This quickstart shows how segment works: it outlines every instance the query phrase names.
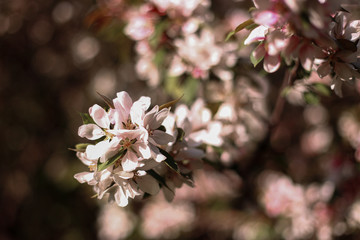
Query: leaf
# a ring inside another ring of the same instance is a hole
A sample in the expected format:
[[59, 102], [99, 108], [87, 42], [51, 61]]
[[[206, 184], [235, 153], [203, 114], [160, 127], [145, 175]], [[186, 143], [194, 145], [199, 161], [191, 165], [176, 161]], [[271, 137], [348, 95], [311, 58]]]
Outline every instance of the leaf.
[[316, 94], [309, 92], [305, 92], [304, 95], [303, 95], [306, 102], [306, 103], [310, 104], [314, 104], [314, 105], [319, 103], [319, 98]]
[[81, 119], [82, 117], [83, 124], [95, 124], [95, 122], [92, 118], [88, 113], [80, 113]]
[[101, 171], [112, 165], [118, 160], [125, 155], [127, 149], [125, 149], [121, 148], [119, 152], [115, 155], [106, 161], [107, 162], [101, 163], [98, 161], [97, 168], [98, 171]]
[[158, 147], [159, 150], [161, 154], [162, 154], [167, 158], [163, 161], [165, 161], [166, 165], [170, 167], [173, 170], [178, 173], [179, 173], [179, 169], [177, 164], [172, 156], [166, 151]]
[[263, 56], [258, 59], [256, 59], [254, 55], [255, 51], [257, 51], [257, 48], [262, 47], [262, 46], [261, 42], [252, 52], [250, 55], [250, 58], [251, 62], [254, 66], [255, 67], [263, 60], [264, 56]]
[[177, 103], [184, 95], [183, 95], [177, 99], [164, 104], [160, 106], [159, 107], [159, 111], [165, 108], [168, 108]]
[[316, 91], [317, 92], [322, 95], [325, 96], [330, 96], [331, 92], [329, 87], [324, 84], [319, 83], [315, 83], [314, 85], [313, 83], [313, 87]]
[[233, 35], [247, 27], [253, 24], [255, 22], [251, 19], [249, 19], [244, 22], [238, 25], [233, 31], [229, 32], [225, 40], [226, 41], [228, 41]]
[[98, 92], [97, 93], [103, 100], [110, 108], [115, 109], [113, 102], [108, 98], [107, 97], [103, 95]]
[[177, 128], [177, 132], [178, 134], [177, 135], [176, 142], [182, 142], [184, 138], [185, 133], [183, 129], [181, 128]]
[[75, 150], [77, 152], [85, 152], [86, 149], [88, 145], [91, 145], [88, 143], [80, 143], [75, 145], [75, 149], [71, 149], [71, 150]]
[[172, 189], [170, 189], [166, 183], [165, 179], [156, 172], [154, 170], [150, 169], [151, 170], [147, 170], [146, 172], [159, 182], [161, 184], [167, 188], [173, 193], [174, 193]]

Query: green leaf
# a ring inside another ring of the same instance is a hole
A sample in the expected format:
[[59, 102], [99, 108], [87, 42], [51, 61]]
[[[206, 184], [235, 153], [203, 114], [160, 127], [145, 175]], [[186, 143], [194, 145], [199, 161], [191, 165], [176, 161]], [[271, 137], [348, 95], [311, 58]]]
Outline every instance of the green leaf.
[[83, 124], [95, 124], [95, 123], [91, 116], [87, 113], [80, 113], [81, 119], [82, 117]]
[[75, 147], [76, 150], [81, 152], [85, 152], [86, 149], [88, 145], [91, 145], [88, 143], [78, 143], [80, 144], [76, 144]]
[[125, 149], [121, 148], [119, 152], [115, 155], [106, 161], [107, 162], [101, 163], [98, 161], [97, 168], [98, 171], [101, 171], [114, 164], [114, 163], [125, 155], [127, 149]]
[[227, 41], [236, 33], [253, 24], [255, 22], [251, 19], [249, 19], [244, 22], [238, 25], [233, 31], [229, 32], [225, 40], [226, 41]]
[[177, 128], [177, 133], [178, 133], [177, 135], [176, 142], [182, 142], [184, 138], [185, 134], [184, 130], [181, 128]]
[[246, 29], [250, 31], [254, 29], [259, 26], [258, 24], [254, 23], [252, 24], [251, 24], [247, 26], [246, 25]]
[[85, 152], [87, 146], [91, 144], [88, 143], [79, 143], [81, 144], [77, 144], [75, 145], [75, 149], [73, 148], [68, 148], [69, 150], [77, 152]]
[[168, 185], [166, 183], [165, 179], [156, 172], [154, 170], [150, 169], [151, 170], [147, 170], [146, 172], [159, 182], [159, 183], [167, 188], [173, 193], [174, 193], [172, 189], [168, 187]]
[[182, 96], [174, 100], [164, 104], [160, 106], [159, 107], [159, 111], [165, 108], [168, 108], [172, 106], [178, 102], [184, 95], [184, 93]]
[[250, 55], [250, 58], [251, 62], [254, 66], [255, 67], [263, 60], [264, 56], [261, 57], [257, 59], [255, 58], [254, 53], [257, 49], [259, 47], [263, 44], [261, 42], [252, 52]]
[[113, 103], [110, 99], [103, 95], [98, 92], [97, 93], [109, 107], [113, 109], [115, 108]]
[[309, 92], [305, 92], [304, 95], [303, 95], [306, 102], [306, 103], [310, 104], [314, 104], [314, 105], [319, 103], [319, 98], [316, 94]]
[[325, 96], [330, 96], [331, 92], [329, 87], [324, 84], [319, 83], [315, 83], [314, 85], [313, 83], [313, 87], [316, 91], [317, 92], [322, 95]]
[[179, 169], [177, 164], [172, 156], [166, 151], [158, 147], [159, 150], [161, 154], [162, 154], [167, 158], [164, 160], [168, 167], [169, 166], [173, 171], [174, 169], [174, 171], [179, 173]]
[[236, 32], [233, 30], [234, 31], [229, 32], [226, 37], [225, 40], [226, 43]]

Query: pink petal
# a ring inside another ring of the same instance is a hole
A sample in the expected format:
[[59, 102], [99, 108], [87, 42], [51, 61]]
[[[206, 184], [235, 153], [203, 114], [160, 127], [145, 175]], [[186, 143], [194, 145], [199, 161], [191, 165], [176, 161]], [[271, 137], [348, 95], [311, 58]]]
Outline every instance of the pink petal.
[[93, 119], [97, 125], [103, 128], [109, 128], [110, 122], [107, 112], [101, 107], [99, 105], [95, 104], [89, 110], [90, 115]]
[[78, 130], [78, 134], [79, 136], [84, 138], [84, 137], [90, 140], [94, 140], [98, 139], [103, 136], [105, 135], [104, 131], [98, 126], [94, 124], [86, 124], [81, 126], [80, 126]]
[[143, 118], [145, 114], [145, 111], [149, 108], [151, 101], [152, 100], [148, 97], [144, 97], [144, 96], [140, 98], [140, 99], [133, 103], [132, 108], [131, 106], [130, 113], [131, 119], [133, 123], [137, 123], [139, 125], [143, 125]]
[[267, 27], [271, 27], [276, 24], [279, 18], [279, 15], [276, 13], [272, 11], [268, 11], [268, 10], [266, 11], [261, 11], [254, 14], [255, 15], [254, 22], [260, 25], [263, 25]]
[[264, 59], [264, 70], [267, 72], [272, 73], [278, 70], [281, 64], [281, 59], [279, 55], [275, 56], [266, 55]]

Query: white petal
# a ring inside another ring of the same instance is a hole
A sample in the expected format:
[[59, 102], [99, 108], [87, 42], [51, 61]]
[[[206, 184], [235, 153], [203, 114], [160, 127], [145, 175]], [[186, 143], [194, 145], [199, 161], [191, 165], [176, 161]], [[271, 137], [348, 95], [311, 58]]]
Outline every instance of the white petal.
[[265, 37], [266, 32], [267, 34], [268, 29], [269, 28], [261, 25], [260, 26], [252, 30], [248, 37], [247, 38], [244, 42], [244, 45], [247, 45], [257, 41], [263, 40]]
[[80, 137], [84, 137], [90, 140], [95, 140], [100, 138], [105, 135], [104, 131], [98, 126], [95, 124], [84, 124], [86, 125], [81, 125], [78, 130], [78, 134]]
[[89, 159], [87, 157], [85, 152], [77, 152], [76, 155], [82, 162], [84, 164], [88, 166], [89, 166], [96, 163], [96, 161]]
[[141, 154], [144, 159], [149, 159], [151, 156], [151, 152], [149, 147], [148, 144], [147, 144], [143, 142], [137, 142], [133, 145], [136, 150], [137, 151]]
[[88, 182], [88, 183], [94, 180], [94, 173], [92, 172], [80, 172], [82, 173], [78, 173], [74, 175], [74, 178], [80, 182], [81, 183], [83, 183]]
[[90, 116], [92, 117], [96, 124], [103, 128], [109, 128], [110, 122], [107, 112], [101, 107], [99, 105], [95, 104], [89, 110]]
[[86, 149], [86, 153], [88, 158], [92, 160], [98, 159], [99, 158], [103, 155], [108, 151], [110, 145], [108, 141], [102, 141], [94, 145], [88, 145]]
[[131, 106], [130, 114], [132, 122], [138, 124], [138, 125], [142, 125], [143, 123], [143, 118], [145, 114], [145, 111], [149, 108], [151, 101], [152, 100], [148, 97], [144, 97], [144, 96], [140, 98], [140, 99], [133, 103], [132, 108]]
[[115, 198], [116, 202], [120, 207], [124, 207], [128, 205], [128, 199], [124, 192], [123, 188], [121, 187], [119, 187], [115, 194]]
[[122, 166], [124, 171], [128, 171], [129, 172], [135, 170], [138, 164], [138, 157], [130, 150], [129, 149], [123, 158], [122, 161]]

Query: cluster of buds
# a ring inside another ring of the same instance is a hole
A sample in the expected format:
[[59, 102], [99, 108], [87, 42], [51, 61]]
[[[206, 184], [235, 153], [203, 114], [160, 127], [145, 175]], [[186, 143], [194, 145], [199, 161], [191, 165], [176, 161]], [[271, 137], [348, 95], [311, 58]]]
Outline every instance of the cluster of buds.
[[77, 144], [75, 149], [80, 160], [89, 167], [90, 171], [78, 173], [74, 176], [80, 183], [87, 183], [93, 186], [97, 197], [101, 199], [108, 194], [110, 202], [115, 200], [119, 206], [126, 206], [130, 197], [156, 195], [162, 188], [169, 201], [173, 198], [175, 187], [179, 187], [184, 183], [193, 186], [192, 177], [192, 161], [199, 162], [204, 154], [202, 150], [189, 148], [188, 143], [184, 138], [185, 134], [184, 130], [173, 124], [172, 129], [168, 129], [162, 124], [167, 121], [170, 111], [170, 106], [175, 104], [177, 100], [160, 106], [156, 105], [150, 110], [151, 99], [144, 96], [133, 102], [127, 92], [118, 92], [115, 99], [111, 100], [101, 95], [108, 106], [107, 110], [96, 104], [89, 108], [89, 113], [82, 114], [83, 122], [78, 131], [79, 136], [96, 142]]

